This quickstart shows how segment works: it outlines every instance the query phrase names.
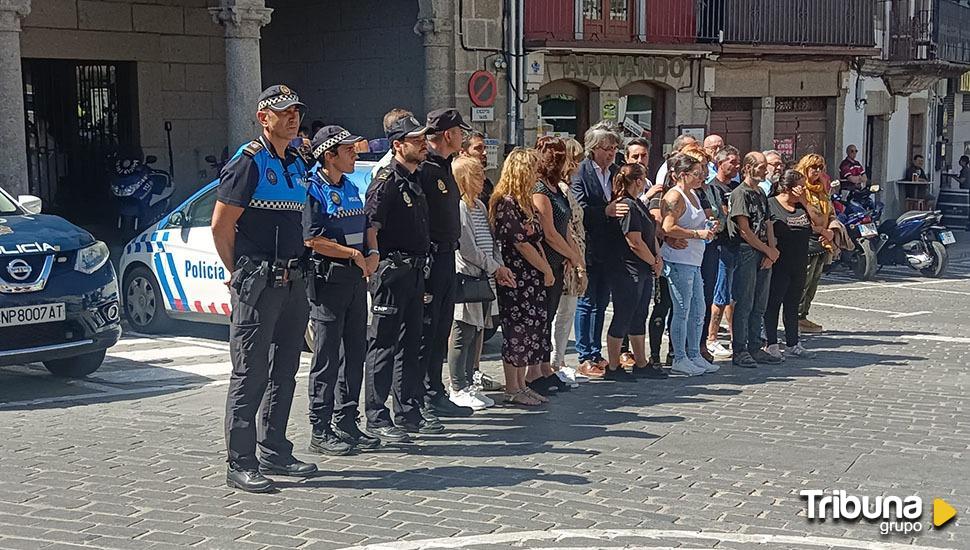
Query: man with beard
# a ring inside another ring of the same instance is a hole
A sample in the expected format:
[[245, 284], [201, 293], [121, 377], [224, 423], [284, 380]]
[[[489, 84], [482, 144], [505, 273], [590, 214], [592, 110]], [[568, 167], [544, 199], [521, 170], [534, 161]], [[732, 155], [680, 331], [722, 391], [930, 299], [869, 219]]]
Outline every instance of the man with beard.
[[771, 196], [773, 192], [773, 187], [779, 180], [784, 171], [785, 165], [784, 161], [780, 153], [775, 150], [770, 150], [763, 153], [767, 160], [767, 175], [764, 181], [759, 184], [759, 186], [767, 196]]

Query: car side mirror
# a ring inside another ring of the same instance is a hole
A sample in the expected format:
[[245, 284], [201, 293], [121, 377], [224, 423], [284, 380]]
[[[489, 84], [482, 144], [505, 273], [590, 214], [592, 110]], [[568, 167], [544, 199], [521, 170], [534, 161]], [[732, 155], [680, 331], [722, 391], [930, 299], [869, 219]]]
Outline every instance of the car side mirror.
[[168, 223], [173, 226], [181, 227], [185, 225], [187, 220], [187, 216], [181, 211], [174, 211], [169, 217]]
[[42, 210], [42, 199], [32, 195], [21, 195], [17, 198], [20, 205], [31, 214], [40, 214]]
[[158, 160], [156, 156], [152, 155], [148, 155], [145, 159], [145, 163], [150, 165], [154, 163]]

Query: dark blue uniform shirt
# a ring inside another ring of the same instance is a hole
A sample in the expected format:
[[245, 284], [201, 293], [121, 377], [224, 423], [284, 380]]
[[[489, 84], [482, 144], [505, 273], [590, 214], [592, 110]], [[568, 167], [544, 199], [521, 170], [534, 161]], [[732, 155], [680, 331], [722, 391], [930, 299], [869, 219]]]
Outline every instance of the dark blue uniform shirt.
[[303, 234], [305, 241], [315, 237], [324, 237], [345, 246], [352, 247], [364, 253], [365, 247], [365, 232], [368, 226], [367, 216], [364, 212], [364, 203], [360, 197], [358, 187], [346, 177], [342, 175], [339, 182], [331, 183], [320, 170], [312, 174], [308, 180], [307, 201], [303, 211]]
[[409, 173], [406, 168], [398, 163], [396, 159], [392, 159], [390, 165], [379, 170], [369, 187], [366, 195], [365, 212], [372, 227], [378, 228], [378, 247], [382, 257], [391, 252], [397, 251], [412, 255], [426, 255], [430, 248], [428, 204], [421, 186], [415, 174]]

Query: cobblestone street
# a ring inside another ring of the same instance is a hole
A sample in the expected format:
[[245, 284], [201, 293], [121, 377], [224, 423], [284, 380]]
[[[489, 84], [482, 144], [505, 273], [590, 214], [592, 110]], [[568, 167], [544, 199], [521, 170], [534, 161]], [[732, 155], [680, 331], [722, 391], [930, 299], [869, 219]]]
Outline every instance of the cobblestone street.
[[[969, 548], [970, 481], [966, 474], [970, 435], [967, 365], [970, 361], [970, 257], [956, 248], [946, 280], [926, 279], [904, 270], [882, 270], [874, 283], [858, 283], [837, 272], [824, 280], [812, 316], [827, 332], [808, 338], [806, 346], [819, 352], [818, 359], [744, 371], [726, 364], [716, 375], [634, 383], [590, 382], [536, 411], [497, 407], [468, 419], [446, 419], [446, 434], [420, 437], [415, 444], [333, 459], [307, 453], [306, 376], [309, 354], [305, 354], [289, 432], [301, 459], [318, 462], [322, 474], [306, 481], [284, 481], [276, 494], [252, 495], [226, 489], [222, 422], [228, 363], [226, 328], [180, 323], [178, 335], [155, 337], [128, 334], [109, 354], [109, 362], [86, 381], [53, 380], [39, 364], [0, 370], [0, 549], [118, 548], [123, 549], [414, 548], [889, 548], [910, 544], [938, 548]], [[878, 522], [808, 521], [803, 489], [841, 489], [855, 495], [919, 495], [924, 503], [921, 534], [880, 536]], [[932, 529], [931, 500], [942, 497], [958, 509], [958, 517], [941, 531]], [[487, 343], [485, 369], [499, 377], [499, 337]]]

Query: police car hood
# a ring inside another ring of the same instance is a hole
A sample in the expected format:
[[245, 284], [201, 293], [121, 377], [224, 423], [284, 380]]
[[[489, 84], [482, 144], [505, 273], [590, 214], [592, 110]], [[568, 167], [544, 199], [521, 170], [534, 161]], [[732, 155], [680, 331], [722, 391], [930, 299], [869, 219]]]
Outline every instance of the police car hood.
[[95, 239], [91, 234], [59, 217], [50, 215], [0, 215], [0, 254], [12, 254], [35, 253], [53, 249], [64, 251], [75, 250], [94, 243]]

